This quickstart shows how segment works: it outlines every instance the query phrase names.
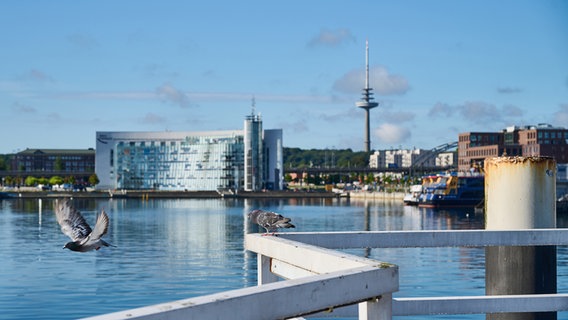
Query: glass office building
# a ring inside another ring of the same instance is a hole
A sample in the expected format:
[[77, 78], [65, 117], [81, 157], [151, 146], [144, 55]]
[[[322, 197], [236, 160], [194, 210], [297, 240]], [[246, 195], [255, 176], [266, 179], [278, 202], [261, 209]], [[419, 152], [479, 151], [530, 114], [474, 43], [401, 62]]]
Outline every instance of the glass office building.
[[[189, 191], [236, 190], [258, 191], [264, 189], [281, 189], [282, 185], [282, 137], [282, 129], [264, 131], [260, 129], [249, 132], [247, 130], [199, 132], [97, 132], [95, 170], [100, 182], [97, 186], [98, 189], [119, 189]], [[247, 158], [247, 152], [256, 157]], [[254, 177], [251, 184], [248, 177]], [[264, 141], [265, 134], [268, 139]]]

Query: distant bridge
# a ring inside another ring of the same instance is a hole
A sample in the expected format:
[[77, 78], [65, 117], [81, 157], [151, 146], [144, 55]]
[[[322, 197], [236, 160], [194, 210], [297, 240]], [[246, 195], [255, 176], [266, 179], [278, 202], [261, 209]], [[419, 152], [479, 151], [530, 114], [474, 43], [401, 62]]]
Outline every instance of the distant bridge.
[[453, 141], [455, 142], [446, 143], [436, 147], [430, 150], [430, 152], [425, 153], [417, 158], [412, 164], [411, 167], [414, 168], [419, 167], [428, 161], [436, 157], [439, 153], [447, 151], [456, 148], [458, 145], [458, 141]]

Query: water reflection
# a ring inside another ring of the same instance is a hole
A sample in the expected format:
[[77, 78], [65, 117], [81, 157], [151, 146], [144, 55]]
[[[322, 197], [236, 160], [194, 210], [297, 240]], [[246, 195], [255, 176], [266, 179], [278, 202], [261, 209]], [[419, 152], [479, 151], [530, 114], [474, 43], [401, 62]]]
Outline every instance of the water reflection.
[[[445, 229], [483, 229], [483, 214], [467, 210], [438, 210], [403, 206], [396, 202], [380, 203], [366, 200], [332, 199], [218, 199], [178, 200], [74, 199], [75, 203], [90, 224], [94, 222], [97, 211], [106, 210], [112, 220], [106, 240], [117, 246], [90, 253], [76, 253], [60, 249], [68, 239], [60, 231], [53, 212], [53, 200], [16, 199], [0, 201], [0, 259], [2, 263], [0, 277], [0, 319], [19, 318], [35, 318], [70, 319], [163, 302], [232, 289], [256, 285], [256, 255], [244, 251], [243, 238], [246, 233], [263, 231], [247, 221], [246, 215], [250, 210], [258, 208], [279, 212], [290, 217], [297, 227], [294, 231], [362, 231]], [[356, 252], [380, 260], [400, 264], [401, 286], [398, 296], [415, 295], [483, 294], [484, 261], [483, 250], [478, 248], [447, 248], [411, 249], [369, 249]], [[559, 265], [567, 259], [567, 250], [559, 248]], [[559, 216], [559, 225], [566, 226], [567, 218]], [[559, 277], [564, 278], [568, 276], [559, 271]]]

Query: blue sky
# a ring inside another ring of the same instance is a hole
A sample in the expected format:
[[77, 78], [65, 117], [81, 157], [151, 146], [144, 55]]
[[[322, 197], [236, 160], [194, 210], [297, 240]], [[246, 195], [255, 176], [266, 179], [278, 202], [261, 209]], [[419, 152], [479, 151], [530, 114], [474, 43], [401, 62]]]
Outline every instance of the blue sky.
[[9, 0], [0, 3], [0, 100], [3, 137], [0, 141], [0, 153], [10, 153], [27, 148], [94, 148], [96, 131], [201, 131], [242, 129], [244, 116], [250, 114], [253, 95], [266, 128], [283, 128], [285, 147], [363, 149], [364, 111], [355, 107], [364, 85], [365, 39], [370, 43], [370, 82], [380, 106], [371, 111], [371, 149], [404, 148], [431, 148], [457, 139], [457, 133], [471, 131], [498, 131], [508, 126], [545, 123], [568, 128], [568, 1], [493, 1], [209, 1], [205, 2], [177, 1], [44, 1]]

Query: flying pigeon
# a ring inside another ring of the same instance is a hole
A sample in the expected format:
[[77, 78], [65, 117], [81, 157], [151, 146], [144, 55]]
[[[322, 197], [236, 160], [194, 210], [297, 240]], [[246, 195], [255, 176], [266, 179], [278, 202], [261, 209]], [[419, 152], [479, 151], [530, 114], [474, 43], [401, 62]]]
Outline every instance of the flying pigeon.
[[252, 210], [252, 211], [248, 213], [248, 217], [253, 223], [257, 224], [266, 229], [266, 235], [270, 232], [274, 235], [278, 228], [295, 228], [295, 226], [289, 222], [292, 220], [274, 212], [261, 210]]
[[97, 216], [96, 223], [93, 231], [82, 215], [72, 205], [70, 199], [55, 200], [55, 212], [58, 223], [61, 227], [61, 231], [66, 235], [71, 238], [71, 242], [66, 243], [64, 247], [73, 251], [85, 252], [93, 250], [98, 250], [103, 246], [114, 246], [101, 239], [107, 232], [108, 229], [109, 219], [104, 210]]

